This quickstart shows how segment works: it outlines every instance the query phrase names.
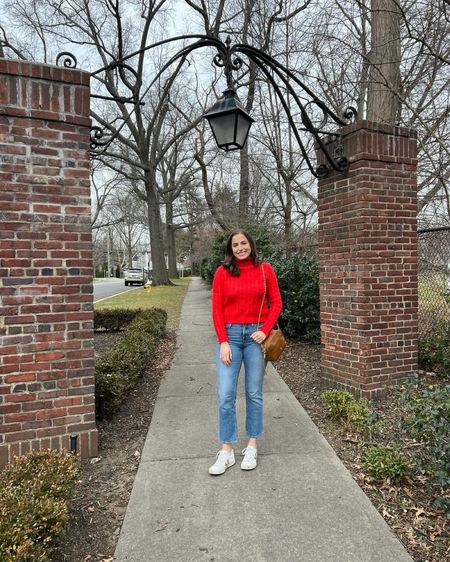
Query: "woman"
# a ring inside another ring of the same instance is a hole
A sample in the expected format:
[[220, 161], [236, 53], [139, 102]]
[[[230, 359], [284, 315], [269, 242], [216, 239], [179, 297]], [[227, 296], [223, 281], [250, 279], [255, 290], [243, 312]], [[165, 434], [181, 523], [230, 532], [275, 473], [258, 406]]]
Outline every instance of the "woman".
[[240, 467], [244, 470], [253, 470], [257, 464], [257, 438], [263, 433], [263, 382], [265, 363], [261, 345], [275, 324], [282, 308], [281, 298], [275, 273], [269, 263], [261, 263], [257, 256], [253, 239], [249, 234], [242, 230], [237, 230], [230, 235], [227, 242], [225, 258], [215, 274], [213, 282], [212, 303], [213, 321], [218, 342], [216, 348], [216, 358], [219, 412], [219, 439], [222, 445], [215, 462], [209, 469], [209, 473], [215, 475], [223, 474], [235, 461], [232, 444], [237, 441], [237, 429], [235, 401], [239, 372], [243, 361], [245, 369], [246, 425], [248, 444], [243, 451], [244, 457]]

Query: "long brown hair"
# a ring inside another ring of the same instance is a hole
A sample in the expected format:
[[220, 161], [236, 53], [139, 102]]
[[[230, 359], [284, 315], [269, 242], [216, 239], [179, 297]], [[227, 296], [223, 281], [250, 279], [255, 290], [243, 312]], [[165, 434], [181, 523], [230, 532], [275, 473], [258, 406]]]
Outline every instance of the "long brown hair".
[[226, 246], [225, 257], [222, 263], [224, 267], [231, 275], [236, 276], [240, 276], [240, 270], [232, 250], [232, 240], [235, 235], [240, 234], [244, 236], [248, 241], [250, 245], [251, 251], [250, 256], [253, 260], [255, 265], [259, 264], [260, 260], [257, 254], [256, 250], [256, 246], [253, 237], [248, 233], [241, 229], [239, 229], [232, 232], [229, 236]]

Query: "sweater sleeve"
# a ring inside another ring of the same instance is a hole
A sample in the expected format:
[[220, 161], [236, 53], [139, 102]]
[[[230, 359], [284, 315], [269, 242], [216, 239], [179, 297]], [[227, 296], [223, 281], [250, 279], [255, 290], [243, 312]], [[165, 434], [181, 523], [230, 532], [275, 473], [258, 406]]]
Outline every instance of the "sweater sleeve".
[[268, 336], [270, 332], [273, 328], [282, 310], [282, 302], [277, 279], [274, 271], [270, 264], [264, 261], [263, 265], [266, 279], [267, 295], [270, 307], [268, 316], [261, 328], [262, 331]]
[[219, 343], [227, 342], [227, 335], [225, 325], [223, 308], [224, 294], [223, 292], [224, 288], [224, 275], [225, 271], [222, 266], [216, 270], [213, 281], [212, 288], [212, 314], [214, 327]]

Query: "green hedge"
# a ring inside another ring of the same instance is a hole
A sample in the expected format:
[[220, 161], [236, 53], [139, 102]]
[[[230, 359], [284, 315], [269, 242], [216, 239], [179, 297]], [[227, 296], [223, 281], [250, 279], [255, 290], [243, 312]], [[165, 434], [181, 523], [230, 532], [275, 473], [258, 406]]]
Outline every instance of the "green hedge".
[[55, 547], [56, 540], [61, 534], [69, 517], [69, 505], [78, 473], [78, 465], [76, 457], [68, 453], [49, 450], [31, 453], [15, 459], [0, 475], [0, 561], [5, 562], [46, 562]]
[[144, 374], [160, 340], [165, 332], [167, 320], [167, 311], [160, 309], [154, 308], [140, 312], [128, 326], [126, 330], [118, 336], [116, 343], [112, 350], [106, 353], [96, 362], [95, 369], [96, 395], [103, 395], [105, 415], [109, 415], [117, 410], [128, 392], [135, 387], [139, 378]]
[[353, 394], [347, 391], [335, 389], [329, 389], [322, 392], [321, 396], [324, 401], [328, 414], [333, 418], [343, 422], [347, 428], [363, 432], [368, 432], [378, 420], [376, 415], [371, 412], [368, 401], [364, 398], [357, 399]]
[[298, 337], [315, 344], [320, 344], [320, 306], [319, 283], [319, 268], [317, 256], [306, 253], [301, 255], [297, 254], [287, 258], [280, 255], [273, 255], [270, 261], [276, 272], [283, 304], [283, 308], [279, 322], [285, 334], [294, 337]]
[[118, 331], [126, 328], [135, 317], [144, 311], [141, 309], [132, 309], [118, 308], [116, 309], [106, 309], [94, 310], [94, 330], [98, 331], [102, 330], [109, 331]]
[[401, 480], [411, 472], [413, 467], [410, 460], [398, 449], [381, 445], [373, 445], [368, 448], [362, 465], [367, 468], [375, 477], [381, 480], [389, 480], [396, 482]]

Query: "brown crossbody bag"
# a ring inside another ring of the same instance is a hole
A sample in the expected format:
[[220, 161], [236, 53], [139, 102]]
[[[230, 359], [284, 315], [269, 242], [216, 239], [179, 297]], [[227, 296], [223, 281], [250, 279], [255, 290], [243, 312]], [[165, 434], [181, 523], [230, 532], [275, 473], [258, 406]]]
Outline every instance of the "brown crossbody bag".
[[[270, 333], [262, 343], [261, 346], [266, 362], [270, 361], [273, 362], [278, 360], [281, 354], [287, 345], [287, 343], [282, 332], [277, 323]], [[258, 324], [259, 326], [263, 306], [266, 298], [267, 288], [265, 273], [263, 263], [261, 263], [261, 267], [264, 285], [264, 292], [258, 319]]]

